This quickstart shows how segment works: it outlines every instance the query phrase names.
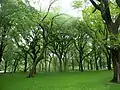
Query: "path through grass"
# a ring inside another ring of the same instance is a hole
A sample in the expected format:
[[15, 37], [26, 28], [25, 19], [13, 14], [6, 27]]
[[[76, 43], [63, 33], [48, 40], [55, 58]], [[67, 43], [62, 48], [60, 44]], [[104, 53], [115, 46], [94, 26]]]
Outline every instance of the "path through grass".
[[41, 73], [37, 74], [34, 78], [26, 78], [27, 74], [23, 73], [10, 74], [0, 75], [0, 90], [120, 90], [120, 84], [114, 84], [109, 82], [109, 81], [112, 77], [112, 71], [94, 71], [90, 72], [82, 72], [84, 73], [79, 72], [75, 72], [59, 73]]

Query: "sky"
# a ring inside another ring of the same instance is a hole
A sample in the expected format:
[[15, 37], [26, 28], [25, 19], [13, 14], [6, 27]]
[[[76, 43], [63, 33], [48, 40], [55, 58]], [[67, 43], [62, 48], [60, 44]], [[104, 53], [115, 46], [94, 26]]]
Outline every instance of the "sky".
[[[81, 11], [75, 10], [72, 6], [72, 2], [75, 0], [59, 0], [55, 2], [52, 6], [53, 7], [60, 7], [61, 8], [60, 11], [61, 13], [65, 13], [75, 17], [81, 17]], [[47, 9], [50, 3], [50, 1], [54, 1], [52, 0], [30, 0], [32, 6], [33, 6], [37, 9], [39, 9], [40, 6]]]
[[80, 16], [78, 15], [82, 13], [79, 11], [79, 12], [72, 7], [72, 4], [73, 0], [60, 0], [61, 3], [60, 3], [62, 10], [62, 12], [64, 12], [71, 15], [76, 16]]

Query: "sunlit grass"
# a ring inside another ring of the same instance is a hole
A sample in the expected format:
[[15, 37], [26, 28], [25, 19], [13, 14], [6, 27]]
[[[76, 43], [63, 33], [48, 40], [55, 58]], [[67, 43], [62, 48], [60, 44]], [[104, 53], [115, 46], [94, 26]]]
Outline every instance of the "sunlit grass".
[[109, 81], [112, 77], [112, 71], [92, 71], [90, 72], [82, 72], [84, 73], [78, 72], [70, 72], [64, 73], [66, 72], [60, 73], [41, 73], [37, 74], [34, 78], [26, 78], [27, 74], [23, 73], [10, 74], [0, 75], [0, 90], [120, 90], [120, 85], [118, 84], [114, 84], [109, 82]]

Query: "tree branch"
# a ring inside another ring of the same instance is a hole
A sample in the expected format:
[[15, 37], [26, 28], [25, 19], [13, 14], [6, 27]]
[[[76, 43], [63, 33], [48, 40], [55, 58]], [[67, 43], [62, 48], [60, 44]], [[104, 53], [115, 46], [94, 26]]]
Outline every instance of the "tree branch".
[[49, 13], [51, 7], [56, 0], [55, 0], [51, 2], [47, 10], [47, 12], [43, 18], [42, 21], [43, 22]]
[[100, 6], [96, 4], [97, 3], [93, 0], [90, 0], [90, 1], [96, 9], [100, 10]]
[[114, 24], [117, 29], [119, 28], [120, 24], [120, 14], [119, 14]]

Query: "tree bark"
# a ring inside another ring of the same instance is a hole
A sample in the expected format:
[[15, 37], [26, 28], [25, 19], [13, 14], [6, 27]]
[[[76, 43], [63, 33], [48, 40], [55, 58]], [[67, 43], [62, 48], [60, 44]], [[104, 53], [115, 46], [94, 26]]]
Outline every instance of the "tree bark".
[[0, 64], [2, 61], [2, 52], [0, 48]]
[[111, 81], [120, 83], [120, 51], [117, 49], [112, 49], [112, 58], [114, 71], [114, 75], [112, 80]]
[[64, 71], [66, 72], [68, 69], [68, 60], [66, 56], [66, 54], [65, 54], [63, 59], [64, 59], [63, 63], [64, 61]]
[[49, 73], [51, 71], [51, 67], [52, 57], [50, 57], [50, 59], [48, 67], [49, 67], [48, 69]]
[[44, 65], [42, 61], [41, 63], [41, 70], [43, 73], [44, 69]]
[[102, 59], [100, 55], [99, 64], [101, 70], [102, 68]]
[[28, 77], [29, 78], [33, 77], [36, 73], [35, 69], [36, 71], [36, 68], [37, 62], [35, 62], [32, 67], [32, 69], [31, 69], [29, 74]]
[[47, 57], [46, 53], [47, 55], [46, 49], [44, 55], [45, 59], [44, 57], [45, 61], [45, 72], [47, 72]]
[[98, 63], [98, 57], [97, 52], [95, 47], [94, 46], [95, 51], [94, 54], [95, 62], [95, 66], [96, 70], [99, 70]]
[[95, 66], [96, 70], [100, 70], [99, 69], [97, 61], [99, 60], [95, 59]]
[[59, 60], [59, 71], [62, 72], [62, 61], [60, 57]]
[[6, 73], [8, 65], [7, 66], [8, 62], [9, 61], [5, 61], [5, 64], [4, 73]]
[[88, 60], [87, 64], [87, 68], [89, 71], [90, 67], [90, 62]]
[[36, 67], [39, 61], [43, 59], [44, 57], [43, 52], [44, 54], [44, 49], [46, 48], [43, 48], [40, 55], [35, 61], [33, 64], [33, 65], [30, 71], [28, 76], [26, 77], [30, 78], [33, 77], [36, 73]]
[[81, 72], [83, 72], [84, 71], [82, 61], [80, 63]]
[[0, 47], [0, 64], [2, 62], [2, 58], [3, 52], [3, 42], [1, 42]]
[[6, 34], [6, 27], [4, 25], [3, 29], [4, 28], [2, 31], [1, 40], [2, 38], [0, 46], [0, 65], [2, 61], [3, 52], [5, 48], [4, 41]]
[[74, 61], [72, 57], [72, 69], [74, 72]]
[[83, 62], [81, 53], [79, 51], [79, 61], [80, 59], [79, 64], [79, 71], [83, 72], [84, 71], [83, 66]]
[[48, 70], [50, 73], [51, 69], [51, 61], [49, 61], [49, 68]]
[[79, 68], [79, 72], [81, 70], [80, 67], [80, 62], [78, 64]]
[[82, 61], [80, 61], [79, 63], [78, 61], [79, 71], [83, 72], [84, 71]]
[[92, 58], [90, 60], [90, 69], [93, 70]]
[[111, 63], [111, 55], [110, 54], [112, 53], [110, 53], [107, 58], [107, 66], [108, 70], [112, 70]]
[[95, 69], [98, 70], [99, 70], [97, 60], [96, 58], [95, 63]]
[[24, 60], [25, 58], [24, 63], [24, 72], [27, 72], [27, 53], [25, 53], [25, 57]]
[[18, 65], [18, 60], [15, 60], [14, 64], [14, 68], [13, 72], [15, 73]]
[[111, 59], [112, 61], [111, 50], [107, 50], [109, 49], [107, 48], [106, 47], [107, 53], [105, 53], [105, 54], [107, 61], [107, 68], [108, 70], [112, 70], [111, 63], [112, 65], [112, 63]]
[[16, 58], [13, 65], [12, 70], [12, 72], [16, 72], [16, 70], [18, 63], [19, 58]]
[[54, 70], [56, 73], [57, 69], [57, 59], [56, 58], [53, 59], [54, 61], [53, 60], [54, 64]]

